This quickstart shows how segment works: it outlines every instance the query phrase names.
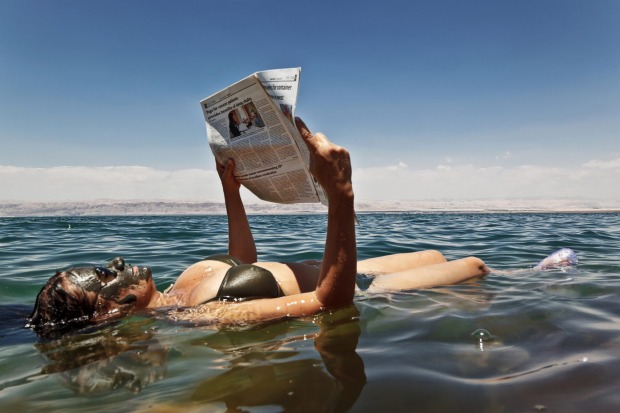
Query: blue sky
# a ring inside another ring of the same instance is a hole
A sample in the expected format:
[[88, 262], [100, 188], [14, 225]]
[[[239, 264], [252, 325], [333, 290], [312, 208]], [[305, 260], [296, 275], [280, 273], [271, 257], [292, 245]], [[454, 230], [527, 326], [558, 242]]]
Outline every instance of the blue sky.
[[415, 199], [547, 198], [620, 199], [620, 47], [620, 2], [613, 0], [579, 1], [563, 0], [379, 1], [268, 1], [0, 0], [0, 200], [163, 199], [186, 200], [221, 200], [198, 100], [256, 71], [273, 68], [303, 67], [297, 115], [352, 152], [357, 200]]

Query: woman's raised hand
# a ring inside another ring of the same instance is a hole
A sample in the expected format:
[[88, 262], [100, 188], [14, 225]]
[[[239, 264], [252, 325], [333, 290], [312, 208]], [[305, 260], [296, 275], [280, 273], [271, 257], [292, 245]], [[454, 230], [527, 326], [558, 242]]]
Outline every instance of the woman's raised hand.
[[240, 184], [236, 179], [233, 174], [235, 166], [234, 160], [230, 157], [225, 164], [221, 164], [216, 160], [216, 168], [221, 181], [224, 191], [231, 190], [239, 190]]
[[340, 196], [349, 197], [353, 197], [353, 192], [351, 178], [351, 165], [349, 152], [344, 148], [337, 145], [331, 142], [321, 133], [312, 133], [300, 118], [295, 118], [296, 125], [310, 153], [310, 171], [326, 192], [329, 199]]

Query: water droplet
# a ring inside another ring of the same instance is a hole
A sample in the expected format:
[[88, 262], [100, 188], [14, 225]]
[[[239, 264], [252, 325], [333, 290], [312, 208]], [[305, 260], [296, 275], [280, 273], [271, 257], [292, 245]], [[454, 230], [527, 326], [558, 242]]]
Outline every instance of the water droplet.
[[481, 341], [489, 341], [493, 340], [493, 337], [487, 330], [483, 329], [478, 329], [472, 333], [471, 336]]

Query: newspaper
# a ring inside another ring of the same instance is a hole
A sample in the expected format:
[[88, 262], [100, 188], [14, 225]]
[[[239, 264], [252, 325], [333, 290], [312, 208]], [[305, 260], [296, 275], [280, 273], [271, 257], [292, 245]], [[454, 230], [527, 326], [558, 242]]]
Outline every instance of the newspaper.
[[300, 79], [301, 68], [291, 68], [258, 72], [200, 101], [205, 120], [209, 144], [217, 162], [224, 163], [231, 158], [235, 160], [235, 176], [239, 182], [262, 200], [278, 203], [307, 203], [320, 202], [327, 205], [327, 198], [323, 190], [309, 172], [309, 152], [294, 124], [294, 115]]

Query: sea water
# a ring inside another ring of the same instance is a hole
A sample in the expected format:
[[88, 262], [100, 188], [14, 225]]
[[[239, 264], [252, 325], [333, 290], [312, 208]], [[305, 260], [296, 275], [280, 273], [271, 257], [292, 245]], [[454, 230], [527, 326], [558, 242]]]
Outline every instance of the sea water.
[[[160, 291], [172, 283], [185, 267], [208, 255], [227, 251], [226, 217], [213, 216], [0, 218], [0, 411], [5, 412], [131, 412], [135, 411], [190, 412], [254, 411], [457, 412], [620, 412], [620, 213], [561, 214], [436, 214], [359, 214], [358, 258], [437, 248], [450, 259], [476, 254], [495, 270], [486, 278], [456, 286], [373, 295], [357, 294], [354, 306], [316, 316], [242, 327], [216, 329], [175, 323], [162, 317], [139, 315], [55, 341], [43, 342], [23, 326], [39, 289], [55, 271], [80, 263], [100, 264], [120, 255], [133, 264], [151, 266]], [[321, 258], [326, 220], [324, 215], [250, 216], [261, 261], [295, 261]], [[526, 271], [547, 255], [562, 246], [576, 250], [580, 266], [568, 270]]]

